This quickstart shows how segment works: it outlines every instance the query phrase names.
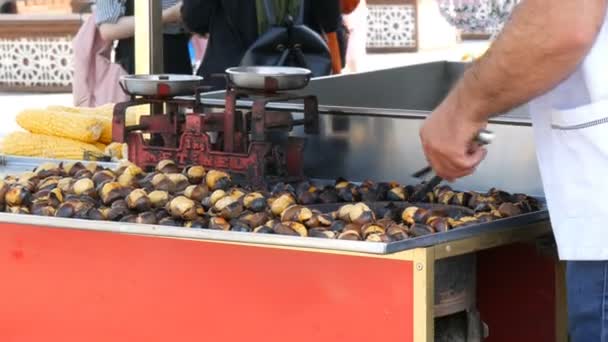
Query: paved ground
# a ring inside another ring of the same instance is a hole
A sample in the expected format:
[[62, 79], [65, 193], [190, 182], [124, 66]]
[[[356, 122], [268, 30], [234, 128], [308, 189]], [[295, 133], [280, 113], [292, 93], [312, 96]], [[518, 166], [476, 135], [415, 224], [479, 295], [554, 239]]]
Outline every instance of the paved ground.
[[[482, 50], [487, 46], [487, 42], [467, 42], [448, 49], [429, 50], [416, 53], [384, 54], [373, 54], [367, 55], [361, 63], [361, 71], [368, 71], [391, 67], [416, 64], [440, 60], [460, 60], [465, 53], [477, 53]], [[16, 125], [14, 118], [18, 112], [26, 108], [43, 108], [50, 105], [72, 105], [72, 98], [71, 94], [26, 94], [4, 93], [0, 93], [0, 137], [20, 128]]]

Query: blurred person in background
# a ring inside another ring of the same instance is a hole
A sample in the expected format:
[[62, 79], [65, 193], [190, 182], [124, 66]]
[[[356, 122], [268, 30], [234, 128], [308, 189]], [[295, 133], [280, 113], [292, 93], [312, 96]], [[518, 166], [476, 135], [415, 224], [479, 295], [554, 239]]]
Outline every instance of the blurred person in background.
[[365, 0], [358, 0], [354, 1], [350, 0], [342, 0], [344, 17], [345, 24], [349, 32], [348, 43], [345, 60], [345, 68], [344, 72], [351, 73], [362, 71], [362, 67], [365, 63], [366, 54], [367, 24], [367, 14], [368, 14], [366, 2]]
[[15, 1], [12, 1], [0, 0], [0, 14], [17, 14], [17, 6]]
[[[120, 64], [128, 74], [135, 74], [135, 66], [134, 35], [135, 30], [134, 11], [134, 0], [96, 0], [95, 18], [102, 38], [107, 41], [118, 41], [115, 51], [115, 62]], [[191, 35], [187, 33], [181, 24], [181, 17], [180, 12], [181, 2], [174, 0], [162, 0], [162, 21], [164, 25], [163, 36], [164, 73], [179, 74], [192, 74], [192, 66], [188, 46]]]
[[[205, 54], [196, 74], [206, 77], [205, 83], [217, 89], [225, 88], [225, 81], [221, 78], [208, 78], [211, 74], [223, 73], [227, 68], [239, 65], [246, 51], [266, 29], [264, 19], [258, 20], [263, 11], [263, 1], [259, 0], [184, 0], [181, 13], [185, 26], [195, 33], [209, 36]], [[328, 45], [332, 54], [332, 66], [335, 74], [341, 71], [341, 63], [336, 33], [341, 22], [340, 0], [304, 0], [303, 24], [320, 34], [328, 37]], [[285, 0], [273, 0], [276, 8], [285, 8], [290, 5], [299, 8], [300, 2]]]

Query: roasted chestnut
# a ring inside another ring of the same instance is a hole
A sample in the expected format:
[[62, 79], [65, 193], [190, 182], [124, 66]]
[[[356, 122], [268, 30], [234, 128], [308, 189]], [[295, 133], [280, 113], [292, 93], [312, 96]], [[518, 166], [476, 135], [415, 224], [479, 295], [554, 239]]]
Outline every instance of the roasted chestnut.
[[291, 193], [283, 193], [276, 198], [272, 198], [268, 201], [272, 202], [270, 204], [271, 211], [274, 215], [279, 216], [291, 205], [295, 204], [295, 199]]
[[94, 182], [91, 179], [87, 178], [83, 178], [78, 180], [73, 184], [72, 189], [72, 193], [76, 194], [77, 195], [96, 196], [97, 195]]
[[387, 235], [382, 233], [383, 234], [372, 234], [368, 235], [365, 239], [365, 241], [370, 242], [389, 243], [393, 240]]
[[135, 223], [145, 224], [156, 224], [157, 220], [156, 215], [152, 212], [149, 211], [141, 213], [136, 217]]
[[233, 198], [228, 196], [225, 196], [216, 202], [213, 207], [215, 212], [224, 218], [228, 220], [233, 219], [239, 216], [243, 211], [243, 207], [241, 203]]
[[188, 178], [184, 175], [180, 173], [168, 173], [170, 174], [165, 174], [174, 185], [173, 187], [173, 191], [177, 193], [180, 192], [184, 191], [190, 184]]
[[80, 162], [69, 162], [71, 163], [67, 163], [63, 164], [63, 169], [65, 173], [66, 174], [71, 177], [72, 177], [79, 171], [85, 169], [85, 166]]
[[138, 211], [139, 212], [144, 212], [150, 210], [151, 206], [152, 206], [151, 201], [147, 194], [144, 190], [140, 189], [135, 189], [129, 193], [129, 194], [126, 198], [127, 205], [129, 209]]
[[329, 187], [325, 187], [319, 194], [318, 199], [320, 203], [328, 204], [331, 203], [337, 203], [339, 200], [338, 194], [335, 188]]
[[408, 195], [404, 188], [399, 186], [390, 189], [387, 193], [387, 200], [392, 201], [407, 201], [408, 199]]
[[189, 221], [197, 220], [198, 214], [195, 202], [188, 198], [184, 196], [178, 196], [170, 201], [167, 205], [168, 211], [173, 217]]
[[168, 192], [159, 190], [156, 190], [149, 193], [148, 196], [150, 203], [153, 208], [162, 208], [166, 205], [170, 198]]
[[200, 185], [190, 185], [184, 190], [183, 194], [187, 197], [197, 202], [202, 202], [203, 199], [208, 196], [208, 190], [206, 186]]
[[259, 212], [257, 213], [249, 213], [241, 216], [239, 219], [244, 222], [250, 227], [255, 228], [262, 225], [268, 221], [268, 214], [264, 212]]
[[225, 190], [229, 187], [231, 183], [231, 179], [229, 175], [225, 172], [216, 170], [210, 170], [206, 175], [205, 179], [207, 185], [210, 190], [216, 190], [221, 189]]
[[211, 217], [209, 223], [209, 227], [210, 229], [227, 231], [231, 228], [229, 223], [222, 217]]
[[158, 224], [160, 225], [167, 226], [180, 227], [182, 226], [182, 222], [172, 217], [166, 217], [159, 220], [158, 219]]
[[123, 198], [128, 194], [127, 189], [117, 182], [108, 182], [103, 184], [98, 192], [101, 200], [103, 204], [108, 205], [112, 204], [116, 200]]
[[274, 232], [274, 231], [271, 227], [265, 226], [257, 226], [253, 231], [254, 233], [258, 233], [273, 234]]
[[156, 166], [156, 170], [162, 173], [166, 173], [166, 174], [179, 172], [179, 169], [175, 162], [171, 160], [162, 160], [158, 162]]
[[183, 172], [186, 176], [191, 184], [201, 184], [203, 180], [206, 173], [206, 171], [204, 167], [199, 165], [191, 165], [191, 166], [184, 167]]
[[261, 193], [253, 192], [248, 194], [243, 197], [243, 201], [244, 207], [251, 211], [258, 212], [264, 211], [267, 207], [267, 202], [265, 197]]
[[287, 208], [281, 213], [281, 221], [285, 222], [290, 221], [298, 222], [303, 223], [312, 218], [312, 211], [305, 207], [298, 205], [292, 205]]
[[428, 225], [419, 223], [415, 223], [410, 228], [410, 232], [412, 235], [417, 237], [420, 236], [432, 234], [436, 232], [433, 227], [432, 227]]
[[4, 197], [4, 202], [9, 206], [18, 206], [27, 205], [31, 199], [32, 195], [30, 191], [24, 187], [20, 185], [16, 185], [11, 187], [6, 193]]
[[156, 174], [152, 177], [151, 182], [153, 189], [158, 190], [165, 191], [171, 193], [175, 191], [175, 185], [173, 181], [166, 175], [162, 173], [157, 173], [159, 174]]
[[297, 222], [281, 222], [274, 225], [273, 228], [274, 232], [278, 234], [285, 235], [300, 236], [305, 237], [308, 235], [306, 227], [302, 224]]
[[94, 174], [93, 174], [91, 178], [94, 183], [96, 187], [106, 182], [113, 182], [116, 180], [116, 176], [112, 171], [108, 170], [101, 170], [103, 171], [99, 171]]
[[376, 223], [370, 223], [363, 225], [361, 228], [362, 235], [364, 239], [367, 239], [369, 235], [376, 234], [383, 234], [386, 232], [384, 227]]
[[308, 230], [308, 236], [312, 237], [323, 238], [331, 239], [335, 239], [337, 235], [336, 232], [329, 230], [325, 228], [317, 227]]

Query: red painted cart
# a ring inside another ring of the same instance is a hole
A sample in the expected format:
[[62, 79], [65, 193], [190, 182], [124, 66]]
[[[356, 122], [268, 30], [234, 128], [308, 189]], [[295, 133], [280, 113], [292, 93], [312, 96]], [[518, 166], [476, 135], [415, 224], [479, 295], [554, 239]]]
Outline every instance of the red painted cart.
[[[440, 260], [471, 253], [477, 254], [477, 305], [482, 319], [489, 327], [488, 341], [566, 341], [561, 268], [552, 257], [541, 254], [533, 242], [550, 231], [546, 222], [479, 233], [469, 237], [429, 246], [383, 254], [379, 244], [339, 240], [337, 246], [321, 239], [276, 236], [269, 240], [259, 240], [255, 234], [222, 232], [5, 214], [0, 215], [0, 340], [4, 342], [47, 341], [282, 341], [434, 341], [434, 269]], [[366, 248], [372, 252], [355, 252]]]

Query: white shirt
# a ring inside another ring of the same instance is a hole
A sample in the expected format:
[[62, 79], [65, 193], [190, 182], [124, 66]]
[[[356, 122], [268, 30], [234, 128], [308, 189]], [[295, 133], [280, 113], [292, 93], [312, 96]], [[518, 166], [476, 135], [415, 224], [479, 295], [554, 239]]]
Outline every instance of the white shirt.
[[558, 247], [560, 258], [564, 260], [608, 260], [608, 23], [608, 15], [592, 49], [575, 72], [552, 91], [531, 102], [530, 106], [534, 128], [538, 159], [552, 224]]

